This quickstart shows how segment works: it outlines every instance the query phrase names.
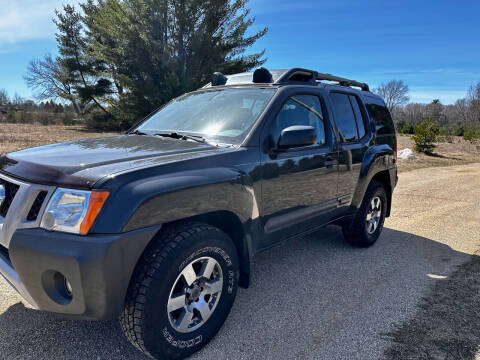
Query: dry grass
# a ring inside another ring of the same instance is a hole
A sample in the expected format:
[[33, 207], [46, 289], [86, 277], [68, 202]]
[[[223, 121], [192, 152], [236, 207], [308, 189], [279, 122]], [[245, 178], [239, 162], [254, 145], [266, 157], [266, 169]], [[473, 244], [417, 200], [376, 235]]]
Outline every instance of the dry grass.
[[91, 137], [96, 137], [108, 135], [113, 135], [114, 133], [91, 132], [82, 127], [76, 126], [48, 126], [24, 124], [10, 124], [0, 123], [0, 154], [6, 153], [26, 148], [44, 145], [47, 144], [72, 140]]
[[[21, 124], [10, 124], [0, 123], [0, 154], [14, 151], [26, 148], [57, 142], [68, 141], [83, 138], [111, 135], [116, 133], [96, 132], [91, 132], [80, 126], [49, 126]], [[407, 171], [419, 168], [439, 166], [445, 166], [466, 164], [476, 162], [480, 162], [480, 151], [478, 147], [466, 141], [459, 137], [455, 137], [453, 143], [442, 142], [438, 145], [433, 156], [417, 153], [415, 160], [409, 160], [399, 159], [399, 172]], [[413, 142], [409, 136], [398, 136], [398, 149], [413, 148]]]
[[[399, 159], [398, 166], [400, 172], [408, 171], [420, 168], [459, 165], [480, 162], [480, 149], [475, 145], [467, 141], [460, 137], [454, 137], [452, 143], [444, 142], [438, 143], [432, 155], [428, 155], [421, 153], [415, 153], [415, 159], [411, 160], [403, 159]], [[398, 136], [398, 151], [407, 148], [413, 149], [413, 142], [410, 136]]]
[[437, 280], [421, 303], [417, 312], [413, 318], [397, 326], [395, 330], [386, 335], [394, 342], [385, 352], [386, 359], [396, 360], [417, 359], [467, 359], [471, 360], [476, 359], [476, 355], [480, 342], [480, 290], [480, 256], [473, 255], [470, 261], [460, 266], [447, 279]]

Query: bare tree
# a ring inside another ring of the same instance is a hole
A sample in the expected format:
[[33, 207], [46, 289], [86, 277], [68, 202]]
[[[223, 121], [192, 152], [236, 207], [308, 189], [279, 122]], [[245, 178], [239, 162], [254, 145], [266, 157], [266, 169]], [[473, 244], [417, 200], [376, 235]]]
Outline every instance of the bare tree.
[[470, 108], [468, 100], [466, 98], [462, 98], [462, 99], [457, 100], [453, 106], [454, 108], [452, 112], [452, 119], [455, 119], [464, 125], [468, 124], [472, 121], [471, 120]]
[[3, 105], [5, 105], [9, 103], [9, 97], [7, 91], [4, 89], [0, 89], [0, 106]]
[[467, 99], [469, 105], [470, 115], [470, 122], [474, 123], [476, 125], [480, 125], [480, 81], [476, 84], [471, 86], [468, 92]]
[[64, 72], [56, 59], [52, 58], [51, 54], [47, 54], [42, 60], [33, 60], [28, 64], [27, 73], [24, 77], [26, 83], [34, 92], [34, 96], [39, 100], [56, 100], [60, 99], [67, 100], [71, 102], [75, 111], [80, 114], [83, 114], [85, 110], [85, 106], [79, 102], [73, 92], [70, 79], [68, 77]]
[[[410, 103], [408, 104], [402, 108], [402, 120], [404, 120], [411, 123], [417, 123], [421, 122], [424, 116], [426, 116], [427, 110], [426, 111], [426, 106], [425, 104], [417, 103]], [[397, 112], [400, 112], [400, 109], [397, 109]]]
[[388, 108], [392, 114], [400, 107], [408, 102], [409, 98], [408, 94], [409, 90], [408, 86], [401, 80], [392, 80], [388, 82], [381, 84], [374, 92], [381, 96], [384, 100]]

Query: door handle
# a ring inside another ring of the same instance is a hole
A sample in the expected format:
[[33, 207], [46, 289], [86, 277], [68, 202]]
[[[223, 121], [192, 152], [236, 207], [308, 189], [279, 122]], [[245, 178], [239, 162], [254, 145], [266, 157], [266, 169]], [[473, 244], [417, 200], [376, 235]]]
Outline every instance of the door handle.
[[327, 168], [329, 168], [333, 167], [333, 166], [338, 164], [338, 160], [336, 159], [330, 158], [332, 157], [327, 157], [327, 158], [324, 163]]

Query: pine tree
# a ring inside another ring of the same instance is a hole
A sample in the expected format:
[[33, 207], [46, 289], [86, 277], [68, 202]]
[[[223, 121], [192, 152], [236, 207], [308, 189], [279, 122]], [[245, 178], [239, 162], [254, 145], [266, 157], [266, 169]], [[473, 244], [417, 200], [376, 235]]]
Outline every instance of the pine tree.
[[115, 89], [115, 96], [110, 99], [111, 110], [118, 120], [132, 123], [182, 93], [196, 89], [210, 81], [211, 74], [217, 70], [226, 74], [247, 71], [264, 63], [263, 52], [245, 56], [245, 51], [267, 32], [266, 28], [250, 36], [246, 36], [247, 31], [254, 21], [246, 7], [247, 0], [130, 0], [90, 0], [82, 7], [85, 14], [84, 20], [86, 27], [86, 44], [93, 58], [104, 65], [103, 73], [112, 83]]
[[90, 54], [85, 37], [83, 33], [83, 20], [80, 14], [75, 10], [74, 6], [69, 5], [65, 5], [62, 12], [56, 10], [56, 18], [54, 21], [58, 30], [56, 37], [60, 56], [57, 60], [58, 64], [62, 70], [67, 82], [71, 86], [73, 96], [82, 103], [83, 106], [93, 103], [106, 114], [110, 114], [103, 104], [104, 98], [110, 94], [110, 80], [102, 76], [104, 67], [103, 62], [96, 59]]

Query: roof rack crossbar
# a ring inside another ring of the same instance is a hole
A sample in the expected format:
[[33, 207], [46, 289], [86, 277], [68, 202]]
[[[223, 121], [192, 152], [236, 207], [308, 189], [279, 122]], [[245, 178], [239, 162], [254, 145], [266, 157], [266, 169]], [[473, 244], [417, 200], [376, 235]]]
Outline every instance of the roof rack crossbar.
[[317, 71], [300, 68], [293, 68], [286, 71], [279, 77], [275, 83], [286, 83], [296, 81], [311, 83], [312, 82], [324, 80], [329, 81], [333, 81], [338, 83], [342, 86], [349, 86], [358, 87], [365, 91], [369, 91], [369, 87], [368, 84], [349, 79], [336, 76], [331, 74], [319, 73]]
[[358, 87], [365, 91], [369, 91], [369, 87], [368, 84], [359, 82], [354, 80], [344, 78], [329, 74], [321, 73], [317, 73], [316, 80], [320, 81], [322, 80], [338, 82], [340, 85], [345, 86], [351, 86]]

